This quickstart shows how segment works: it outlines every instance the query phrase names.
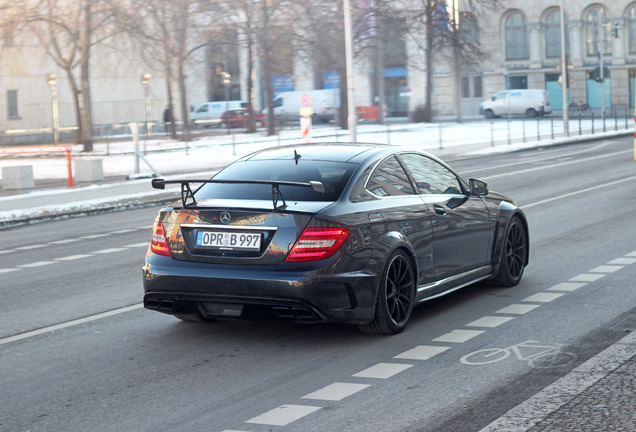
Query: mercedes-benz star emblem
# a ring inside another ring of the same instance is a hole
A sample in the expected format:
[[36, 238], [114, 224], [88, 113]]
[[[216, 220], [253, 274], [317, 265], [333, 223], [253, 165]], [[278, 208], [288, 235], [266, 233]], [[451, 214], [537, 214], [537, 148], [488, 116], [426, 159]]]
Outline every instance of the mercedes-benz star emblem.
[[222, 223], [226, 224], [230, 223], [231, 219], [231, 216], [229, 212], [225, 211], [220, 214], [220, 219]]

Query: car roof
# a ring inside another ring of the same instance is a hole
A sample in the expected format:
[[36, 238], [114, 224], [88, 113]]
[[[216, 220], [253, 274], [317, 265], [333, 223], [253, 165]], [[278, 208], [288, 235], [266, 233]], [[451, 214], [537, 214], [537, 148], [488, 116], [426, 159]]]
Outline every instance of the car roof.
[[379, 153], [389, 153], [398, 147], [382, 144], [344, 143], [322, 143], [318, 144], [302, 144], [268, 148], [246, 156], [241, 160], [277, 160], [294, 159], [295, 155], [299, 154], [303, 160], [315, 160], [341, 162], [355, 162], [359, 163], [368, 158]]

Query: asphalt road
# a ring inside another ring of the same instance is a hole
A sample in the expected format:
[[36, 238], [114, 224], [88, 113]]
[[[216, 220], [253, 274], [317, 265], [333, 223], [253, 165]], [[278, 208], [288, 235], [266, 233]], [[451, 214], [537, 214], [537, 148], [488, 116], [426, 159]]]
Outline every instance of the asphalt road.
[[278, 322], [220, 322], [203, 325], [178, 322], [175, 318], [142, 309], [141, 267], [156, 209], [145, 209], [38, 224], [3, 231], [0, 253], [0, 430], [5, 431], [187, 431], [477, 431], [616, 341], [636, 325], [636, 232], [634, 228], [636, 167], [632, 139], [627, 138], [450, 162], [460, 173], [487, 181], [491, 189], [512, 196], [525, 210], [530, 222], [531, 262], [520, 285], [507, 290], [476, 285], [418, 307], [404, 334], [388, 337], [369, 335], [347, 325], [300, 325]]

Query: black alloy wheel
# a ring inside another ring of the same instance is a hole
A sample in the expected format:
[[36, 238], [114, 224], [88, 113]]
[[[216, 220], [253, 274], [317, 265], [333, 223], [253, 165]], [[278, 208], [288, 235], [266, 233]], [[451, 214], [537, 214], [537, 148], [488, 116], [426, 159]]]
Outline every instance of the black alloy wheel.
[[503, 253], [498, 275], [494, 279], [495, 285], [505, 287], [515, 286], [520, 280], [523, 274], [527, 258], [528, 248], [526, 235], [524, 226], [518, 217], [514, 217], [509, 224], [506, 235]]
[[366, 325], [360, 326], [361, 330], [369, 333], [394, 334], [401, 332], [405, 327], [414, 306], [415, 282], [414, 271], [410, 259], [401, 251], [396, 251], [389, 259], [382, 275], [378, 292], [375, 317], [373, 321]]

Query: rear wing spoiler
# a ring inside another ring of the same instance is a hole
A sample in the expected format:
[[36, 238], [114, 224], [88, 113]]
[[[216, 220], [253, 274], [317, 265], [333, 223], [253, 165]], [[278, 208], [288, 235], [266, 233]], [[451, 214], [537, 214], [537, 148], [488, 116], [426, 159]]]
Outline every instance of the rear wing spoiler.
[[[315, 181], [304, 182], [282, 181], [248, 180], [234, 180], [200, 179], [177, 180], [152, 179], [151, 184], [154, 189], [165, 189], [166, 184], [181, 184], [181, 200], [184, 208], [192, 207], [196, 207], [197, 203], [194, 197], [194, 193], [200, 189], [203, 185], [208, 183], [229, 184], [260, 184], [271, 185], [272, 191], [272, 201], [274, 210], [284, 210], [286, 207], [286, 202], [280, 190], [280, 186], [291, 186], [308, 187], [318, 193], [325, 194], [325, 188], [322, 182]], [[194, 191], [191, 186], [192, 183], [201, 184]], [[282, 201], [282, 205], [278, 205], [279, 201]]]

